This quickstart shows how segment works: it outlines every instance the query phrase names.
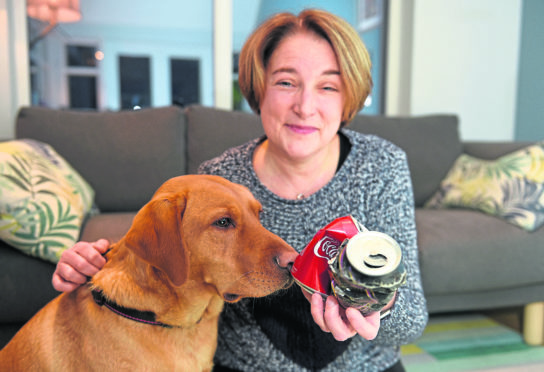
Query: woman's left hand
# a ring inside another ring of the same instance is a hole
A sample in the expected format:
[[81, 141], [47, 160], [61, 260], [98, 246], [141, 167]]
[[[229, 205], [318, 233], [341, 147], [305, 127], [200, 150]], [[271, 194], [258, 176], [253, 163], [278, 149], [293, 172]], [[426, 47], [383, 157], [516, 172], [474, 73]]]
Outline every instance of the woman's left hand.
[[[314, 293], [309, 299], [311, 303], [311, 313], [313, 318], [316, 323], [323, 331], [331, 333], [336, 340], [343, 341], [348, 339], [358, 334], [362, 337], [368, 340], [372, 340], [377, 336], [380, 326], [380, 312], [375, 312], [363, 317], [360, 311], [354, 308], [349, 308], [345, 309], [339, 305], [337, 299], [333, 296], [328, 296], [326, 302], [319, 293]], [[305, 295], [308, 298], [310, 294], [306, 292]]]

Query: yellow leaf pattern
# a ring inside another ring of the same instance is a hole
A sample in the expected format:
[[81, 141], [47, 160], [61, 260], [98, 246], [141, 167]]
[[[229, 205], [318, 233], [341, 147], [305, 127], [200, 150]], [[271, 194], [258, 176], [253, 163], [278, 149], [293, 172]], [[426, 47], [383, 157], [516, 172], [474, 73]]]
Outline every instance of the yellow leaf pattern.
[[57, 262], [63, 250], [67, 249], [77, 241], [83, 219], [91, 211], [94, 198], [94, 191], [82, 177], [49, 145], [34, 140], [17, 140], [0, 143], [0, 239], [28, 254], [53, 262]]
[[464, 154], [458, 158], [442, 182], [439, 190], [426, 202], [425, 207], [432, 208], [445, 208], [449, 207], [474, 209], [503, 218], [507, 221], [528, 231], [534, 231], [544, 224], [544, 141], [503, 156], [493, 161], [483, 160]]

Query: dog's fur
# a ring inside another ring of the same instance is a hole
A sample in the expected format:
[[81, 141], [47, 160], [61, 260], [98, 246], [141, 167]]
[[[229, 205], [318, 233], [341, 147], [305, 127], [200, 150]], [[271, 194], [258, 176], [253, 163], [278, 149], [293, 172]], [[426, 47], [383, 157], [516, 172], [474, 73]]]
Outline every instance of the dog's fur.
[[[158, 189], [151, 201], [138, 212], [128, 233], [107, 252], [107, 265], [87, 284], [70, 293], [62, 294], [45, 306], [19, 331], [0, 353], [0, 369], [13, 371], [126, 370], [210, 371], [217, 341], [218, 318], [225, 301], [234, 302], [244, 297], [262, 297], [292, 283], [288, 268], [297, 253], [284, 241], [264, 228], [259, 221], [260, 205], [246, 188], [213, 176], [181, 176], [169, 180]], [[173, 327], [169, 328], [137, 322], [120, 316], [104, 306], [97, 305], [92, 296], [92, 289], [100, 289], [106, 298], [124, 307], [156, 313], [157, 321]]]

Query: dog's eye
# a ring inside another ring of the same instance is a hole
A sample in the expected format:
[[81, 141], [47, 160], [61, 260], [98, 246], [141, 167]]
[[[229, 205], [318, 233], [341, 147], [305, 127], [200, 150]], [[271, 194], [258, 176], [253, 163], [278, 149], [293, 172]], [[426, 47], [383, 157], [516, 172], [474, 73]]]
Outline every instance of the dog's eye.
[[223, 217], [214, 222], [214, 225], [221, 228], [225, 228], [234, 227], [234, 223], [232, 219], [228, 217]]

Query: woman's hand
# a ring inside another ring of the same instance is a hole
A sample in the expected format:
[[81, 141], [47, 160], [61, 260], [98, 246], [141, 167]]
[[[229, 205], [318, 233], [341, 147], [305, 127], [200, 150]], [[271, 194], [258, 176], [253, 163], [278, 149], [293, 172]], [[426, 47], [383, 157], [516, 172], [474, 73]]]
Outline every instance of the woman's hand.
[[93, 243], [83, 242], [79, 242], [69, 249], [65, 250], [62, 254], [52, 278], [53, 287], [58, 291], [63, 292], [69, 292], [74, 290], [83, 284], [87, 282], [88, 278], [94, 275], [105, 265], [106, 260], [102, 255], [108, 250], [109, 242], [103, 238]]
[[349, 308], [345, 309], [339, 305], [337, 299], [333, 296], [328, 296], [325, 302], [322, 296], [316, 292], [312, 295], [303, 290], [304, 295], [311, 302], [311, 313], [314, 320], [319, 327], [325, 332], [330, 332], [337, 341], [344, 341], [358, 334], [362, 337], [368, 340], [372, 340], [377, 336], [380, 325], [380, 312], [374, 312], [364, 317], [356, 308]]

